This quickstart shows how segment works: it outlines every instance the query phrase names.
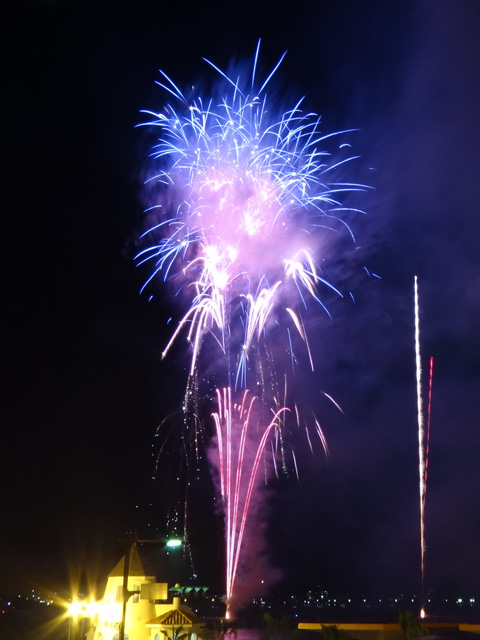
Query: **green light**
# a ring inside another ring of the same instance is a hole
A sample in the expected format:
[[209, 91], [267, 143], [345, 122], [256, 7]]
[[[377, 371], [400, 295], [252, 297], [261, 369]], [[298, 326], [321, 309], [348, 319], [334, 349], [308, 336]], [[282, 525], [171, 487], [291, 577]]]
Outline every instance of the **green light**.
[[182, 540], [178, 538], [172, 538], [167, 540], [166, 545], [169, 548], [177, 548], [182, 546]]

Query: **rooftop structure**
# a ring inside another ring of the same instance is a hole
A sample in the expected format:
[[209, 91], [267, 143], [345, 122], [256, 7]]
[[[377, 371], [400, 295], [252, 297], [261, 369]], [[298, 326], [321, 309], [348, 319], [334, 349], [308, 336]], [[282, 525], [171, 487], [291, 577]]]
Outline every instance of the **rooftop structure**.
[[[172, 602], [168, 601], [169, 597], [168, 584], [156, 581], [155, 573], [141, 557], [137, 544], [132, 544], [129, 552], [128, 575], [127, 587], [129, 595], [126, 605], [124, 640], [176, 640], [179, 636], [193, 640], [198, 640], [205, 626], [201, 619], [186, 604], [182, 604], [180, 596], [174, 596]], [[125, 564], [125, 555], [110, 572], [103, 597], [95, 621], [95, 628], [91, 635], [91, 640], [118, 640], [120, 636], [124, 592]]]

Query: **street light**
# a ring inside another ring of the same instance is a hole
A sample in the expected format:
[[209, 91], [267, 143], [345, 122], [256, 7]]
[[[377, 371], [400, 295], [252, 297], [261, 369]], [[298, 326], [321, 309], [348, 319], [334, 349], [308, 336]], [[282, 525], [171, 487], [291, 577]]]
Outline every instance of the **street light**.
[[167, 548], [172, 549], [178, 548], [182, 546], [183, 540], [179, 538], [168, 538], [163, 540], [147, 539], [139, 539], [134, 532], [130, 531], [127, 533], [126, 544], [126, 551], [124, 563], [123, 583], [122, 594], [122, 614], [119, 629], [118, 640], [125, 640], [126, 605], [128, 600], [132, 595], [139, 594], [140, 591], [128, 589], [128, 583], [130, 564], [130, 556], [133, 545], [139, 542], [142, 543], [149, 543], [164, 544]]
[[178, 548], [182, 546], [183, 542], [181, 539], [177, 538], [171, 538], [167, 540], [165, 544], [167, 548], [172, 548], [170, 549]]
[[[93, 620], [98, 613], [99, 604], [93, 600], [93, 598], [88, 601], [82, 601], [75, 599], [70, 603], [68, 604], [67, 611], [67, 615], [70, 618], [68, 632], [68, 640], [71, 640], [72, 632], [72, 623], [76, 629], [80, 620], [87, 618]], [[78, 631], [74, 634], [77, 635]]]

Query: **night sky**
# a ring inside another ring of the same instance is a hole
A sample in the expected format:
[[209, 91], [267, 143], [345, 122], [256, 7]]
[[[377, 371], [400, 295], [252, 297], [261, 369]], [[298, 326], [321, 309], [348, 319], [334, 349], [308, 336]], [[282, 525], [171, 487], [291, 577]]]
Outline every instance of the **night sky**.
[[[413, 293], [414, 275], [419, 276], [424, 380], [430, 356], [435, 359], [426, 516], [426, 589], [480, 593], [480, 261], [478, 251], [480, 239], [480, 5], [476, 0], [409, 2], [356, 1], [268, 2], [197, 3], [188, 11], [185, 3], [36, 1], [18, 3], [6, 22], [10, 34], [3, 79], [5, 184], [3, 190], [3, 408], [1, 456], [0, 592], [15, 586], [59, 586], [82, 568], [102, 579], [122, 554], [121, 537], [132, 526], [141, 535], [168, 535], [169, 480], [153, 479], [158, 423], [181, 406], [188, 366], [179, 349], [162, 362], [160, 356], [172, 327], [165, 324], [175, 306], [170, 294], [158, 287], [152, 302], [139, 294], [143, 276], [133, 265], [136, 238], [142, 226], [141, 178], [153, 134], [135, 127], [142, 119], [140, 109], [160, 110], [166, 97], [155, 83], [162, 68], [181, 88], [213, 75], [203, 57], [227, 70], [230, 60], [251, 60], [258, 38], [262, 37], [261, 68], [267, 74], [285, 50], [289, 51], [278, 73], [278, 101], [305, 95], [307, 108], [322, 115], [322, 130], [358, 129], [349, 140], [361, 159], [351, 166], [351, 178], [374, 187], [359, 202], [367, 214], [354, 222], [361, 259], [333, 244], [331, 254], [335, 278], [356, 297], [332, 300], [331, 319], [318, 308], [307, 320], [317, 370], [297, 390], [316, 410], [330, 447], [328, 462], [318, 446], [313, 457], [303, 441], [295, 444], [300, 476], [269, 483], [264, 508], [271, 565], [289, 588], [304, 589], [317, 585], [342, 592], [419, 591], [420, 580], [418, 466]], [[221, 589], [220, 521], [214, 510], [207, 472], [190, 494], [189, 533], [198, 582]], [[321, 392], [329, 393], [344, 410], [340, 414]], [[172, 444], [168, 463], [174, 467], [179, 449]], [[369, 279], [362, 265], [382, 277]]]

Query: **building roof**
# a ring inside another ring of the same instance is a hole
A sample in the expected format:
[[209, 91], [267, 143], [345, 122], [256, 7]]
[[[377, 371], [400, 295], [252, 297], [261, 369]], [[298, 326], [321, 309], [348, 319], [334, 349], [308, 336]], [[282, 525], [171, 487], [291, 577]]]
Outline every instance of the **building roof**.
[[[129, 568], [129, 576], [134, 576], [155, 577], [155, 573], [144, 559], [141, 558], [137, 544], [136, 543], [131, 546]], [[109, 577], [119, 577], [124, 575], [124, 566], [125, 556], [123, 556], [109, 574]]]
[[181, 608], [182, 609], [172, 609], [149, 621], [146, 625], [159, 626], [190, 626], [196, 624], [203, 624], [203, 620], [190, 610]]

